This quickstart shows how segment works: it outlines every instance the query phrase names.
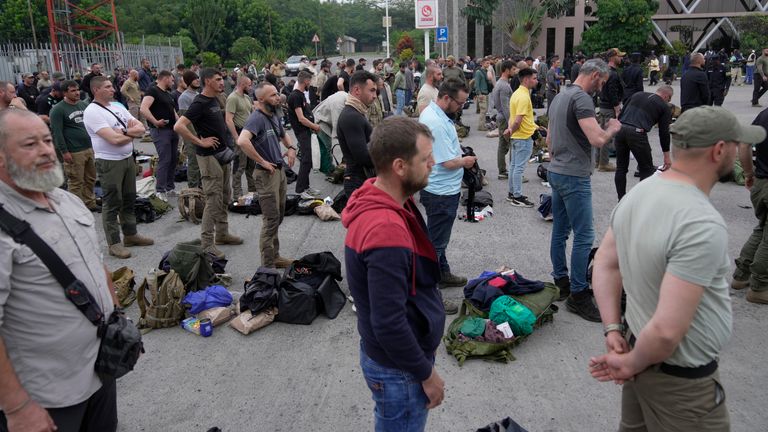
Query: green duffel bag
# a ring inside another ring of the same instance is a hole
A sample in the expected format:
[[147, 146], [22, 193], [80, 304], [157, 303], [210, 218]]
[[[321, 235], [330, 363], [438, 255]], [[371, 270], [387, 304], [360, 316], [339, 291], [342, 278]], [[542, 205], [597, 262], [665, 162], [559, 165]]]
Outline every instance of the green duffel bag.
[[[501, 343], [484, 342], [473, 340], [462, 341], [458, 339], [459, 331], [466, 320], [471, 317], [488, 318], [488, 314], [476, 308], [469, 300], [465, 299], [462, 303], [458, 317], [453, 320], [448, 328], [447, 334], [443, 337], [443, 341], [449, 354], [453, 355], [458, 361], [461, 367], [468, 358], [479, 358], [489, 361], [496, 361], [505, 363], [516, 360], [511, 350], [531, 335], [520, 335]], [[536, 317], [535, 329], [546, 323], [553, 321], [553, 315], [559, 310], [553, 303], [559, 296], [559, 289], [554, 284], [545, 282], [545, 286], [543, 290], [533, 294], [510, 296], [531, 310]]]

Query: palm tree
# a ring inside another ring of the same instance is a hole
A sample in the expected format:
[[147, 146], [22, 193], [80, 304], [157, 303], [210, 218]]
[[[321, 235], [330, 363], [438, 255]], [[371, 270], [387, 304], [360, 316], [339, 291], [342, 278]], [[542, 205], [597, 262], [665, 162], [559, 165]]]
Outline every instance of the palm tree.
[[504, 26], [504, 30], [509, 39], [509, 44], [515, 54], [522, 55], [528, 55], [535, 47], [538, 41], [538, 37], [542, 29], [542, 23], [545, 16], [549, 16], [555, 18], [563, 15], [571, 8], [575, 5], [575, 0], [542, 0], [538, 2], [527, 0], [511, 0], [508, 7], [509, 13], [509, 19]]

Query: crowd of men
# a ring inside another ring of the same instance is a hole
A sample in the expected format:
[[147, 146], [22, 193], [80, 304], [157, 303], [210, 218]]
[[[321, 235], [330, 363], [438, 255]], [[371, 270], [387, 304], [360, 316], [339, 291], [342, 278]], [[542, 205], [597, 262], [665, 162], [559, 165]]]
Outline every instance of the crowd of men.
[[[547, 135], [553, 223], [550, 245], [552, 276], [567, 309], [586, 320], [603, 323], [607, 352], [589, 360], [594, 378], [623, 384], [622, 430], [728, 430], [729, 420], [717, 372], [719, 353], [731, 330], [726, 224], [707, 198], [716, 181], [731, 172], [738, 157], [743, 167], [759, 224], [741, 251], [730, 287], [748, 290], [747, 301], [768, 304], [768, 243], [764, 230], [768, 208], [768, 109], [759, 114], [752, 126], [741, 126], [732, 114], [718, 106], [725, 95], [712, 90], [706, 55], [694, 54], [682, 79], [682, 114], [672, 125], [672, 86], [662, 85], [647, 93], [636, 57], [624, 68], [625, 53], [614, 47], [593, 60], [579, 56], [563, 69], [558, 58], [453, 58], [405, 62], [377, 58], [369, 69], [365, 60], [303, 61], [295, 81], [284, 84], [285, 67], [278, 61], [258, 73], [253, 64], [228, 72], [219, 68], [156, 70], [144, 59], [140, 68], [107, 78], [96, 63], [79, 83], [60, 74], [25, 75], [18, 91], [12, 83], [0, 82], [0, 195], [6, 211], [29, 220], [32, 228], [63, 257], [107, 312], [115, 294], [103, 267], [91, 211], [101, 213], [109, 255], [130, 258], [132, 247], [153, 245], [153, 240], [138, 234], [135, 211], [136, 177], [133, 143], [148, 133], [159, 155], [154, 172], [157, 196], [164, 200], [176, 195], [174, 173], [180, 157], [187, 158], [188, 186], [202, 188], [205, 201], [200, 240], [204, 251], [224, 258], [221, 247], [245, 242], [229, 228], [227, 205], [243, 192], [242, 175], [248, 191], [257, 193], [263, 219], [259, 242], [261, 266], [285, 268], [294, 261], [280, 254], [279, 229], [285, 214], [288, 170], [299, 160], [295, 193], [311, 198], [319, 193], [310, 186], [312, 136], [318, 135], [323, 172], [333, 172], [332, 147], [338, 141], [344, 164], [343, 187], [348, 203], [343, 213], [347, 280], [357, 310], [361, 367], [376, 404], [376, 430], [425, 430], [428, 410], [442, 403], [445, 384], [435, 365], [435, 353], [444, 331], [445, 315], [457, 312], [456, 304], [444, 300], [439, 288], [466, 286], [468, 278], [454, 273], [446, 257], [461, 194], [463, 175], [478, 159], [463, 151], [457, 130], [470, 98], [475, 102], [479, 129], [485, 131], [487, 110], [496, 110], [498, 179], [509, 181], [508, 203], [525, 209], [535, 205], [523, 194], [524, 174], [537, 134]], [[115, 381], [99, 380], [92, 368], [99, 339], [65, 298], [63, 290], [41, 296], [35, 290], [58, 283], [41, 261], [4, 232], [0, 288], [0, 429], [116, 430]], [[588, 261], [594, 242], [591, 177], [594, 169], [613, 172], [619, 201], [595, 259], [592, 285], [587, 280]], [[24, 352], [26, 318], [18, 311], [43, 309], [52, 323], [65, 318], [69, 331], [33, 357]], [[656, 176], [647, 134], [657, 125], [664, 158], [663, 173]], [[755, 61], [754, 82], [768, 83], [768, 48]], [[629, 153], [635, 157], [642, 182], [626, 193]], [[548, 127], [536, 124], [533, 110], [544, 94], [547, 101]], [[98, 177], [103, 203], [97, 207], [93, 187]], [[608, 148], [615, 146], [617, 166], [610, 166]], [[573, 235], [570, 263], [566, 256], [566, 240]], [[47, 91], [45, 98], [30, 93], [39, 86]], [[426, 219], [413, 198], [418, 193]], [[626, 313], [622, 313], [622, 290], [626, 295]], [[752, 144], [757, 144], [756, 163], [752, 159]]]

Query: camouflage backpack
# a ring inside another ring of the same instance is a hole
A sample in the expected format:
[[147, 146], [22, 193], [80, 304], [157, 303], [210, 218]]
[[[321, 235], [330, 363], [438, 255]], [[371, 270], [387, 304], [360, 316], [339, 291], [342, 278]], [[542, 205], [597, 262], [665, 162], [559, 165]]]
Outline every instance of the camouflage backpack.
[[180, 192], [178, 199], [178, 206], [180, 215], [182, 219], [191, 221], [196, 224], [200, 223], [202, 219], [205, 206], [205, 196], [201, 188], [185, 188]]
[[[182, 280], [174, 270], [167, 272], [160, 270], [153, 270], [147, 276], [137, 290], [136, 296], [140, 311], [139, 328], [146, 329], [167, 328], [179, 325], [184, 315], [184, 307], [180, 304], [185, 295], [185, 290]], [[150, 298], [146, 297], [149, 290]]]

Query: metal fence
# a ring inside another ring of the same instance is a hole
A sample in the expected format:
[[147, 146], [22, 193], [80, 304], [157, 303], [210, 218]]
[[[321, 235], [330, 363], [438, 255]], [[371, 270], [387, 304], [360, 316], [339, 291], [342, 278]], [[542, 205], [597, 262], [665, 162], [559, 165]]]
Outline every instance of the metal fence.
[[[139, 68], [141, 59], [146, 58], [159, 70], [164, 69], [173, 70], [177, 64], [183, 63], [183, 54], [181, 48], [177, 46], [156, 46], [125, 44], [121, 46], [114, 44], [101, 44], [99, 48], [82, 44], [59, 43], [59, 53], [61, 70], [69, 78], [73, 77], [75, 73], [86, 74], [91, 64], [100, 63], [105, 74], [109, 74], [117, 67], [134, 68]], [[0, 80], [18, 82], [22, 73], [46, 70], [52, 72], [56, 70], [53, 55], [49, 43], [41, 43], [36, 47], [31, 43], [24, 43], [16, 44], [0, 44]]]

